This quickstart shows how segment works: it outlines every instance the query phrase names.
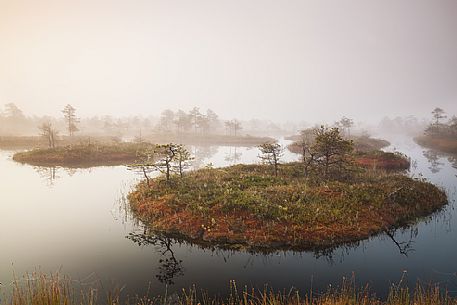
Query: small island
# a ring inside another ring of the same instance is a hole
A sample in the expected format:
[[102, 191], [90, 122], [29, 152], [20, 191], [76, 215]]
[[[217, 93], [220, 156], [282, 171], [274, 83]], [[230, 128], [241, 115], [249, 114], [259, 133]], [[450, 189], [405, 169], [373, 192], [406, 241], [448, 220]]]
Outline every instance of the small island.
[[147, 143], [140, 143], [93, 144], [81, 144], [61, 146], [52, 148], [38, 148], [23, 152], [18, 152], [13, 155], [13, 160], [20, 163], [36, 166], [51, 166], [74, 167], [80, 167], [80, 168], [96, 166], [105, 166], [126, 165], [135, 161], [137, 157], [137, 153], [149, 145]]
[[[172, 174], [173, 162], [170, 153], [158, 163], [144, 163], [136, 165], [143, 169], [147, 179], [139, 183], [128, 197], [133, 214], [154, 231], [184, 238], [199, 244], [240, 249], [304, 249], [330, 247], [367, 238], [372, 235], [392, 228], [408, 224], [442, 207], [448, 201], [445, 192], [428, 182], [408, 177], [401, 173], [363, 167], [355, 161], [353, 142], [342, 138], [337, 128], [323, 128], [316, 130], [314, 142], [302, 162], [280, 163], [282, 148], [279, 144], [269, 143], [260, 146], [260, 156], [265, 164], [238, 165], [222, 168], [206, 168], [177, 175]], [[152, 179], [147, 178], [147, 171], [151, 166], [162, 169], [167, 175]]]
[[[352, 142], [354, 153], [353, 152], [354, 161], [359, 165], [366, 168], [389, 170], [407, 170], [410, 166], [410, 161], [408, 157], [401, 153], [397, 152], [385, 152], [380, 150], [390, 145], [388, 141], [381, 139], [373, 138], [367, 134], [363, 134], [358, 136], [354, 136], [346, 135], [346, 139]], [[291, 152], [302, 155], [307, 153], [307, 148], [313, 144], [315, 137], [315, 128], [308, 129], [304, 129], [297, 135], [287, 137], [287, 139], [294, 141], [286, 147]], [[341, 119], [344, 123], [345, 118]]]
[[428, 126], [422, 135], [415, 138], [415, 140], [419, 145], [439, 151], [445, 153], [453, 154], [457, 154], [457, 117], [453, 116], [447, 122], [443, 121], [447, 117], [444, 110], [440, 108], [435, 108], [432, 112], [434, 120]]
[[249, 147], [255, 146], [268, 141], [273, 141], [273, 139], [268, 137], [238, 136], [225, 136], [213, 135], [209, 137], [204, 142], [205, 136], [184, 135], [167, 137], [163, 136], [152, 135], [150, 138], [155, 142], [141, 140], [140, 142], [102, 141], [96, 141], [86, 138], [78, 142], [75, 140], [71, 142], [68, 140], [59, 142], [60, 146], [56, 145], [46, 148], [41, 146], [24, 152], [18, 152], [13, 155], [13, 160], [20, 163], [38, 166], [49, 166], [78, 167], [82, 168], [86, 167], [103, 166], [129, 165], [137, 159], [139, 153], [148, 147], [157, 146], [150, 143], [167, 143], [171, 142], [192, 145], [198, 144], [203, 146], [218, 145]]

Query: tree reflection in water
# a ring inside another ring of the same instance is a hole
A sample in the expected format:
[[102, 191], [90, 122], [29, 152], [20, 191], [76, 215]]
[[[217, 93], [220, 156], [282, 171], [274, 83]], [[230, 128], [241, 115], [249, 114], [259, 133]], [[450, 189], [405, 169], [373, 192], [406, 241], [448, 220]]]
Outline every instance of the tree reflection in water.
[[391, 239], [392, 241], [396, 246], [401, 254], [407, 257], [409, 253], [416, 251], [413, 247], [415, 237], [416, 239], [418, 235], [418, 227], [414, 227], [409, 229], [410, 232], [408, 240], [404, 241], [400, 241], [395, 238], [395, 236], [396, 230], [393, 229], [385, 231], [385, 235]]
[[441, 157], [438, 152], [431, 150], [426, 150], [428, 151], [424, 151], [423, 155], [425, 156], [430, 164], [430, 168], [429, 166], [430, 171], [434, 174], [438, 173], [442, 168], [444, 165], [444, 163], [440, 162], [440, 159]]
[[238, 147], [233, 147], [233, 152], [231, 147], [230, 146], [229, 151], [226, 155], [224, 159], [225, 161], [234, 164], [238, 164], [241, 159], [242, 154], [236, 151]]
[[457, 169], [457, 155], [452, 155], [448, 157], [448, 161], [450, 162], [452, 167], [456, 169]]
[[52, 166], [51, 167], [35, 166], [34, 169], [38, 174], [46, 183], [47, 186], [51, 187], [55, 185], [56, 180], [57, 180], [62, 177], [58, 174], [63, 171], [64, 172], [70, 177], [74, 175], [78, 170], [79, 169], [73, 168], [68, 168]]
[[172, 251], [173, 243], [173, 239], [163, 236], [150, 234], [145, 230], [141, 233], [130, 233], [126, 237], [134, 242], [140, 246], [147, 246], [151, 245], [157, 248], [158, 251], [162, 256], [159, 260], [158, 274], [156, 274], [156, 278], [161, 282], [168, 285], [173, 285], [175, 277], [184, 276], [184, 269], [182, 265], [182, 260], [177, 259], [173, 250]]
[[209, 159], [218, 152], [218, 146], [205, 146], [201, 145], [203, 146], [195, 146], [191, 148], [191, 151], [194, 157], [194, 159], [192, 163], [193, 168], [196, 169], [200, 168], [206, 165], [204, 161]]

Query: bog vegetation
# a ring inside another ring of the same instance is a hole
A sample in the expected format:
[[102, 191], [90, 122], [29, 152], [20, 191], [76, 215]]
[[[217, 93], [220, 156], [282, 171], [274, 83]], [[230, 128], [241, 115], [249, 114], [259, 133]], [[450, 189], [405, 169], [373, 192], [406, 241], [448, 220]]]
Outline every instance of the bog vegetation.
[[143, 296], [123, 296], [121, 290], [106, 291], [96, 287], [84, 285], [78, 287], [69, 278], [54, 274], [48, 275], [39, 273], [24, 276], [24, 281], [16, 280], [14, 284], [12, 296], [1, 303], [3, 305], [96, 305], [100, 304], [171, 305], [194, 305], [198, 304], [209, 305], [216, 305], [220, 304], [233, 305], [338, 305], [346, 304], [363, 305], [448, 305], [457, 304], [457, 299], [450, 296], [448, 292], [435, 285], [430, 284], [426, 286], [418, 284], [414, 289], [410, 289], [401, 282], [390, 287], [387, 297], [383, 300], [372, 293], [368, 285], [364, 286], [357, 286], [354, 279], [343, 280], [341, 285], [334, 288], [330, 287], [324, 291], [298, 291], [294, 288], [282, 291], [278, 291], [266, 286], [262, 289], [243, 287], [238, 287], [235, 281], [231, 281], [228, 286], [228, 290], [224, 292], [225, 297], [209, 295], [204, 289], [200, 289], [194, 286], [171, 295], [155, 295], [151, 293]]
[[424, 146], [436, 149], [443, 152], [457, 154], [457, 118], [454, 114], [449, 120], [445, 121], [448, 118], [444, 110], [440, 108], [436, 108], [432, 111], [433, 119], [432, 121], [425, 130], [423, 135], [416, 138], [416, 142]]
[[[428, 182], [411, 178], [399, 173], [388, 173], [379, 168], [364, 168], [357, 163], [352, 141], [343, 138], [338, 128], [321, 127], [315, 131], [313, 141], [304, 148], [301, 162], [281, 163], [281, 145], [268, 143], [260, 146], [260, 158], [265, 164], [253, 165], [239, 165], [223, 168], [205, 168], [176, 176], [176, 159], [169, 153], [169, 163], [150, 154], [147, 160], [156, 160], [152, 162], [140, 162], [134, 167], [141, 168], [146, 177], [129, 196], [133, 212], [154, 230], [183, 236], [196, 242], [216, 244], [229, 247], [266, 248], [276, 247], [295, 248], [328, 247], [344, 242], [355, 241], [395, 226], [403, 224], [429, 214], [447, 202], [445, 193]], [[167, 174], [163, 177], [148, 179], [147, 172], [159, 169]], [[392, 154], [395, 159], [404, 157]]]

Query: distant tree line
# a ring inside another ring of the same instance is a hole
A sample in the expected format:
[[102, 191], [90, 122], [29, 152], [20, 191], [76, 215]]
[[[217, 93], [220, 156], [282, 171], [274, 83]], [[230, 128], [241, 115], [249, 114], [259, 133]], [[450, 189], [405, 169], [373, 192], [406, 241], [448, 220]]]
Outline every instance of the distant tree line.
[[239, 131], [242, 129], [241, 122], [235, 119], [225, 121], [221, 120], [217, 114], [212, 109], [207, 109], [206, 112], [201, 112], [199, 107], [194, 107], [188, 113], [180, 109], [175, 112], [168, 109], [162, 112], [156, 128], [159, 132], [172, 133], [183, 133], [206, 134], [218, 134], [223, 132], [225, 126], [225, 135], [235, 136], [239, 135]]
[[260, 136], [284, 134], [284, 128], [291, 128], [287, 123], [282, 126], [267, 120], [252, 119], [247, 121], [241, 121], [235, 118], [231, 119], [223, 119], [214, 111], [210, 109], [202, 111], [197, 106], [188, 111], [180, 109], [176, 111], [167, 109], [157, 115], [152, 114], [145, 116], [141, 115], [116, 117], [110, 115], [94, 116], [83, 118], [77, 117], [77, 108], [70, 104], [62, 106], [62, 116], [57, 117], [47, 116], [34, 116], [26, 115], [15, 103], [9, 103], [0, 108], [0, 136], [30, 136], [37, 135], [37, 128], [41, 135], [43, 124], [50, 126], [61, 136], [75, 136], [79, 135], [92, 136], [111, 137], [115, 140], [142, 138], [148, 134], [196, 134], [200, 135], [211, 134], [234, 136], [240, 136], [240, 133]]

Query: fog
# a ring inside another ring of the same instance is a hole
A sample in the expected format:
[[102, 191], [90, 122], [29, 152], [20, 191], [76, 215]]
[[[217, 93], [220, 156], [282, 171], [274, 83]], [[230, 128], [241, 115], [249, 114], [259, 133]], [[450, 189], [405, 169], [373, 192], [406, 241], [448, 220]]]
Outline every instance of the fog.
[[420, 0], [272, 1], [258, 0], [132, 1], [110, 0], [70, 1], [66, 0], [18, 1], [0, 0], [0, 105], [13, 102], [27, 114], [61, 116], [62, 107], [70, 102], [82, 117], [97, 115], [124, 116], [128, 115], [159, 116], [163, 110], [181, 108], [188, 111], [195, 106], [216, 111], [221, 117], [248, 120], [255, 117], [263, 120], [300, 122], [333, 121], [344, 115], [359, 121], [379, 121], [385, 116], [408, 116], [428, 117], [432, 108], [438, 106], [451, 113], [457, 113], [457, 2], [453, 0]]

